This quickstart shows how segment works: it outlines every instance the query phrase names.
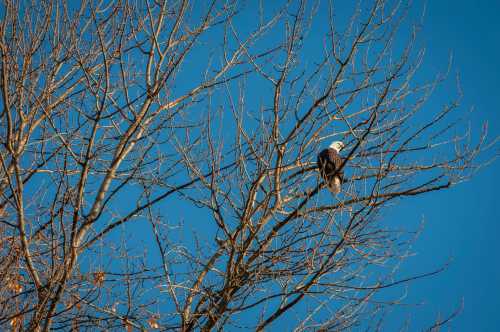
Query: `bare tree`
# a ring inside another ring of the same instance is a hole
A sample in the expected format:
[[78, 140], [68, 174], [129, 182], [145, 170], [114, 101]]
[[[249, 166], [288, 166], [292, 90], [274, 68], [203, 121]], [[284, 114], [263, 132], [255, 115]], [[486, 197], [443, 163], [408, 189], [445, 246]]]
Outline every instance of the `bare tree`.
[[[397, 200], [447, 188], [468, 178], [476, 168], [474, 161], [484, 142], [485, 132], [474, 142], [455, 100], [439, 109], [426, 102], [447, 73], [424, 81], [415, 78], [424, 55], [415, 45], [416, 28], [408, 24], [405, 2], [360, 1], [352, 10], [348, 21], [332, 2], [285, 1], [281, 2], [128, 0], [82, 2], [3, 0], [0, 33], [2, 106], [0, 132], [0, 326], [17, 330], [161, 330], [265, 329], [283, 318], [296, 330], [341, 330], [361, 326], [376, 330], [387, 308], [399, 302], [382, 296], [385, 290], [423, 275], [396, 280], [396, 266], [406, 257], [414, 234], [403, 224], [391, 225], [384, 221], [384, 209]], [[345, 178], [341, 194], [335, 196], [326, 190], [317, 170], [316, 154], [333, 140], [342, 140]], [[408, 42], [401, 48], [402, 35]]]

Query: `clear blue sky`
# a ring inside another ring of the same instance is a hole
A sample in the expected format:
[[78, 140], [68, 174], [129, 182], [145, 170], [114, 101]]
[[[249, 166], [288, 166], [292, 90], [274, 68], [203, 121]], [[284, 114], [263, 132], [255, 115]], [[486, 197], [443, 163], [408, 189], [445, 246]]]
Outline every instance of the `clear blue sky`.
[[[500, 200], [498, 194], [500, 165], [497, 161], [477, 174], [471, 181], [460, 184], [448, 191], [430, 194], [425, 197], [406, 201], [390, 212], [389, 217], [416, 225], [424, 216], [425, 226], [423, 233], [413, 249], [418, 254], [406, 262], [401, 271], [412, 273], [429, 271], [452, 258], [451, 264], [446, 271], [434, 277], [411, 283], [405, 303], [424, 303], [424, 306], [411, 307], [395, 312], [393, 318], [398, 317], [397, 321], [409, 318], [412, 326], [418, 330], [440, 313], [446, 315], [459, 305], [463, 297], [464, 304], [463, 311], [451, 324], [451, 331], [500, 331], [500, 325], [500, 242]], [[500, 134], [500, 21], [498, 17], [500, 10], [500, 1], [428, 1], [423, 29], [420, 34], [420, 40], [427, 49], [424, 70], [431, 72], [446, 67], [449, 55], [453, 54], [452, 76], [459, 72], [464, 97], [461, 104], [463, 109], [474, 107], [473, 126], [478, 132], [481, 121], [488, 121], [490, 140]], [[441, 94], [456, 95], [451, 83]]]
[[[421, 221], [425, 219], [425, 228], [412, 249], [417, 255], [408, 258], [400, 268], [399, 276], [403, 277], [432, 271], [450, 261], [448, 268], [438, 275], [412, 282], [402, 288], [394, 290], [395, 294], [407, 293], [404, 303], [408, 305], [396, 309], [387, 316], [387, 326], [383, 331], [396, 331], [409, 319], [410, 331], [418, 331], [430, 325], [439, 316], [447, 316], [463, 303], [463, 310], [450, 325], [452, 331], [500, 331], [500, 240], [500, 199], [497, 192], [500, 185], [500, 160], [481, 170], [469, 181], [458, 185], [447, 191], [431, 193], [422, 197], [405, 199], [397, 206], [385, 212], [387, 220], [408, 229], [416, 229]], [[460, 108], [464, 111], [473, 108], [471, 127], [478, 135], [483, 122], [489, 121], [489, 141], [500, 135], [500, 16], [500, 1], [430, 0], [426, 5], [423, 27], [419, 33], [418, 44], [426, 48], [426, 54], [422, 68], [421, 76], [429, 78], [446, 68], [451, 54], [453, 58], [450, 80], [437, 92], [437, 98], [433, 99], [437, 108], [455, 98], [457, 93], [454, 78], [459, 73], [463, 97]], [[175, 207], [170, 199], [162, 203], [165, 208], [174, 208], [170, 218], [182, 217], [195, 219], [200, 210], [192, 209], [187, 212], [179, 202]], [[129, 223], [127, 227], [139, 242], [152, 233], [146, 232], [143, 224]], [[425, 1], [416, 1], [409, 18], [417, 22]], [[207, 55], [198, 53], [185, 60], [190, 64], [189, 70], [195, 73], [199, 72], [195, 57]], [[190, 87], [194, 76], [184, 75], [186, 83], [181, 76], [176, 82], [182, 87], [184, 83]], [[352, 1], [338, 1], [337, 6], [352, 5]], [[256, 95], [262, 93], [263, 87], [251, 92]], [[109, 239], [118, 238], [123, 234], [116, 232]], [[281, 322], [273, 326], [273, 330], [279, 330]], [[321, 11], [317, 19], [326, 19]], [[265, 5], [273, 6], [272, 0], [268, 0]], [[496, 151], [489, 151], [487, 155], [492, 156]]]

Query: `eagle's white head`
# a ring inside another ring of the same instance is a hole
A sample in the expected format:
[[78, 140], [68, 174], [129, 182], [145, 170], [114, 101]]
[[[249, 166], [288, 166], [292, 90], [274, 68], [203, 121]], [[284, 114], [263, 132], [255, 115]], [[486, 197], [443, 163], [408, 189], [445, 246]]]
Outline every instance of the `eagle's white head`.
[[344, 143], [340, 141], [335, 141], [331, 143], [329, 147], [330, 148], [335, 149], [337, 153], [344, 148]]

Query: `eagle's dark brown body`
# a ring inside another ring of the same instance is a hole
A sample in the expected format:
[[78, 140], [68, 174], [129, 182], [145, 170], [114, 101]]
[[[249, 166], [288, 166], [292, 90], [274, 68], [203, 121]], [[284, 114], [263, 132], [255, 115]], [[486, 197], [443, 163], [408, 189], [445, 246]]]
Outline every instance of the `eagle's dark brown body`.
[[327, 148], [320, 152], [317, 158], [317, 162], [320, 174], [330, 190], [331, 191], [336, 194], [340, 192], [340, 187], [343, 180], [343, 170], [340, 169], [343, 162], [340, 156], [336, 150], [332, 148]]

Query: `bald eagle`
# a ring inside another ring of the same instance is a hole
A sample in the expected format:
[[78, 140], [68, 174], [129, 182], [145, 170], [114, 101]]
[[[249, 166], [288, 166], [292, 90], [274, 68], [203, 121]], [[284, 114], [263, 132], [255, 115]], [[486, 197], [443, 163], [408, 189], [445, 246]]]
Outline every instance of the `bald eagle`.
[[317, 157], [317, 161], [319, 172], [321, 176], [327, 185], [328, 189], [334, 194], [338, 194], [341, 190], [341, 186], [343, 179], [343, 172], [340, 168], [343, 162], [339, 154], [340, 151], [344, 146], [343, 142], [338, 141], [334, 141], [328, 148], [321, 151]]

